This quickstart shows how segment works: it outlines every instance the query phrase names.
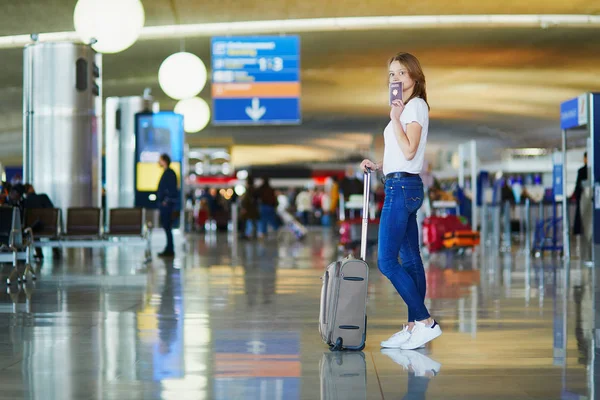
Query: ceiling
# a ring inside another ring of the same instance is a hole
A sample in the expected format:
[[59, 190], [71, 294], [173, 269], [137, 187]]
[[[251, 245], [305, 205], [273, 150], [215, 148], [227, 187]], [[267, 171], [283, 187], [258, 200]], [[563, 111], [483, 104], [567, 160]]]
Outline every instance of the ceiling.
[[[234, 147], [234, 162], [244, 164], [261, 162], [268, 158], [275, 162], [283, 162], [287, 153], [291, 161], [313, 160], [326, 161], [369, 149], [371, 142], [380, 147], [380, 135], [388, 120], [386, 75], [388, 57], [399, 51], [409, 51], [420, 59], [426, 74], [432, 121], [430, 125], [430, 157], [438, 151], [453, 151], [458, 143], [473, 139], [479, 140], [482, 159], [498, 158], [503, 147], [559, 146], [558, 109], [560, 102], [584, 92], [600, 90], [600, 45], [597, 28], [558, 27], [536, 28], [463, 27], [413, 29], [315, 32], [301, 33], [302, 93], [303, 124], [291, 127], [210, 127], [200, 133], [187, 136], [191, 146], [225, 145]], [[600, 3], [593, 1], [521, 1], [485, 2], [470, 0], [452, 2], [431, 0], [401, 4], [392, 0], [369, 2], [354, 0], [320, 1], [264, 0], [260, 2], [225, 0], [143, 0], [146, 13], [146, 26], [299, 18], [400, 15], [517, 14], [596, 14], [600, 9]], [[210, 64], [209, 37], [191, 37], [182, 41], [178, 39], [142, 40], [122, 53], [104, 56], [104, 96], [140, 95], [147, 86], [151, 88], [162, 109], [172, 109], [174, 102], [166, 97], [158, 87], [157, 74], [161, 61], [183, 46]], [[6, 165], [19, 163], [21, 158], [22, 94], [22, 49], [0, 49], [4, 72], [0, 77], [0, 162]], [[3, 5], [0, 27], [0, 35], [73, 31], [72, 14], [76, 0], [21, 0]], [[208, 85], [200, 95], [210, 102], [210, 89]]]

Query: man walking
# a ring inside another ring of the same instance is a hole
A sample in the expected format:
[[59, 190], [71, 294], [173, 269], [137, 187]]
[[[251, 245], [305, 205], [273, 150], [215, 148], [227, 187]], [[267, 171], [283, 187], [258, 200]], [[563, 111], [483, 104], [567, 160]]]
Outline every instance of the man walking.
[[578, 171], [576, 183], [574, 192], [572, 195], [576, 202], [576, 207], [573, 230], [573, 234], [576, 236], [580, 236], [584, 233], [582, 216], [581, 209], [581, 201], [584, 190], [583, 182], [587, 181], [588, 177], [587, 152], [585, 152], [583, 160], [584, 164]]
[[164, 171], [158, 186], [157, 199], [159, 203], [160, 221], [162, 226], [166, 233], [167, 243], [165, 250], [157, 256], [161, 257], [174, 257], [174, 247], [172, 231], [172, 216], [174, 208], [178, 198], [177, 193], [177, 177], [174, 171], [170, 168], [171, 160], [168, 154], [162, 154], [159, 159], [159, 164]]

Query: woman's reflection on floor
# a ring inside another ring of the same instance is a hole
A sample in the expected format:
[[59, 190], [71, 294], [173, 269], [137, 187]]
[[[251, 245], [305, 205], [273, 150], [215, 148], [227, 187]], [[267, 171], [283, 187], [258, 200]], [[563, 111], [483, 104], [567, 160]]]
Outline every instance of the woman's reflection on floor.
[[408, 386], [406, 395], [402, 398], [405, 400], [425, 400], [426, 394], [430, 380], [439, 374], [441, 368], [441, 364], [428, 357], [419, 350], [383, 349], [382, 352], [405, 370], [408, 371]]

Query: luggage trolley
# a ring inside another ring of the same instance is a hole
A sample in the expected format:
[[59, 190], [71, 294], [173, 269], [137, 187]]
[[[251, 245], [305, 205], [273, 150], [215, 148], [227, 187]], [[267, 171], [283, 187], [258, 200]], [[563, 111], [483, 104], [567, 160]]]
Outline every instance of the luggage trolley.
[[562, 257], [564, 253], [564, 249], [561, 231], [562, 233], [563, 216], [559, 214], [558, 209], [561, 205], [554, 199], [552, 206], [552, 217], [550, 218], [542, 219], [536, 223], [532, 250], [532, 254], [537, 257], [539, 257], [546, 251], [559, 252], [560, 256]]

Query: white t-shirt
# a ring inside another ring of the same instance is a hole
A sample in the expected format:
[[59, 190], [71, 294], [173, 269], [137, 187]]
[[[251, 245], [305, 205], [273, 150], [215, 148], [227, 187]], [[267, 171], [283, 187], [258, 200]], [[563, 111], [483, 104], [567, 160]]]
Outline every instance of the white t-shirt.
[[280, 194], [277, 198], [278, 204], [277, 209], [280, 210], [287, 210], [289, 207], [289, 202], [288, 197], [284, 194]]
[[310, 211], [312, 210], [312, 200], [309, 192], [307, 191], [302, 191], [297, 195], [296, 200], [296, 205], [297, 211], [301, 212]]
[[406, 159], [399, 145], [393, 127], [391, 120], [384, 130], [384, 150], [383, 171], [385, 175], [395, 172], [405, 172], [419, 175], [422, 171], [425, 155], [425, 151], [428, 133], [429, 119], [429, 112], [427, 104], [422, 98], [412, 98], [406, 105], [400, 117], [401, 124], [405, 132], [409, 123], [416, 122], [422, 127], [420, 141], [414, 158], [410, 161]]
[[331, 209], [331, 200], [329, 195], [325, 193], [322, 195], [321, 202], [321, 209], [327, 212]]

